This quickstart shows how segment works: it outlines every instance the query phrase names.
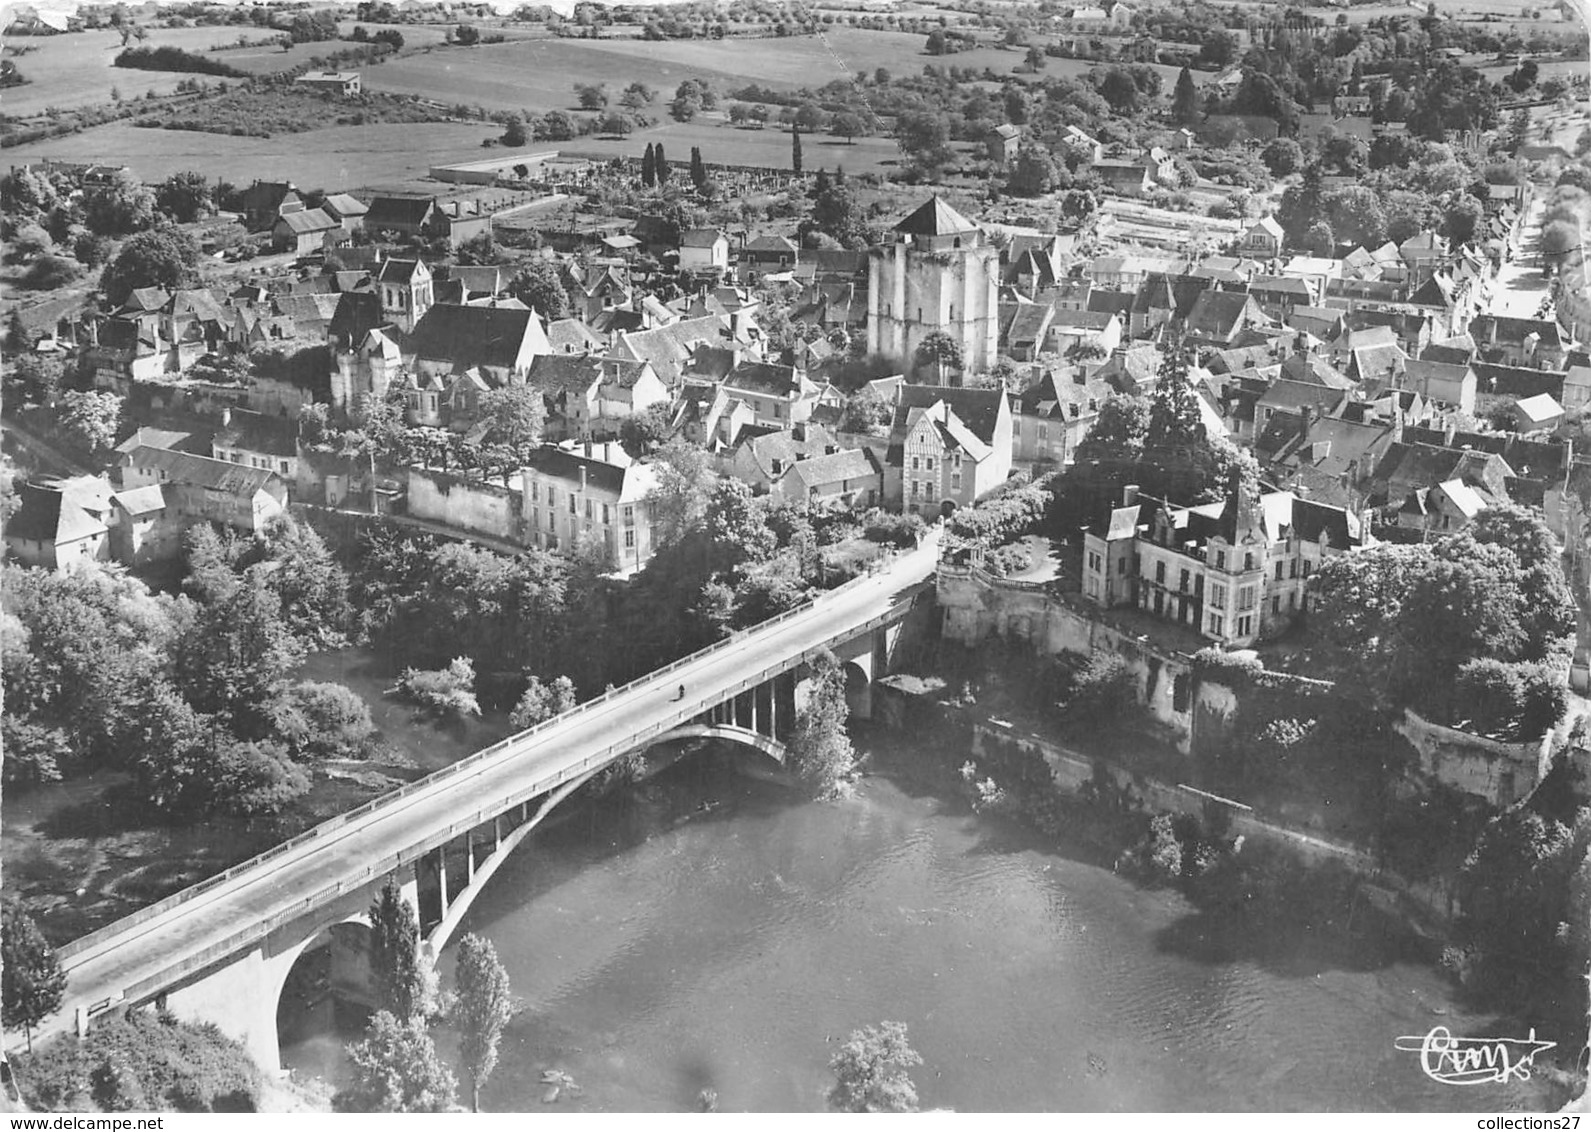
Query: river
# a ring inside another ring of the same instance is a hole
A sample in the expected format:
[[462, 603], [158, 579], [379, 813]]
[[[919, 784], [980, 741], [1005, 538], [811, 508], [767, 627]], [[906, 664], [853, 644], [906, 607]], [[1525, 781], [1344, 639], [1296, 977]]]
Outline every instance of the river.
[[[581, 808], [522, 847], [476, 902], [462, 928], [492, 938], [526, 1008], [511, 1022], [481, 1104], [490, 1111], [541, 1109], [543, 1069], [567, 1071], [581, 1089], [560, 1095], [556, 1108], [592, 1111], [691, 1110], [701, 1089], [716, 1089], [723, 1110], [802, 1111], [822, 1108], [828, 1059], [850, 1030], [885, 1019], [904, 1021], [924, 1064], [913, 1073], [923, 1106], [969, 1111], [1292, 1110], [1530, 1110], [1564, 1100], [1542, 1081], [1461, 1088], [1431, 1081], [1393, 1039], [1443, 1025], [1460, 1034], [1491, 1034], [1492, 1021], [1464, 1013], [1439, 973], [1362, 943], [1295, 938], [1283, 941], [1210, 921], [1176, 893], [1147, 889], [1006, 822], [983, 817], [904, 770], [903, 739], [874, 736], [882, 773], [864, 779], [854, 800], [804, 803], [788, 789], [708, 760], [681, 762], [632, 795]], [[336, 1076], [337, 1036], [324, 1033], [283, 1048], [285, 1064]]]

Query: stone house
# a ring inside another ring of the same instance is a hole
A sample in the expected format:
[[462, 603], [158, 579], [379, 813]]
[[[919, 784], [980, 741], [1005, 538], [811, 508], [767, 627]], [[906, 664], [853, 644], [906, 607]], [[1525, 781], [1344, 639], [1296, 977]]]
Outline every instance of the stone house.
[[614, 570], [634, 570], [645, 564], [653, 553], [653, 531], [648, 495], [657, 481], [652, 467], [632, 461], [617, 443], [600, 445], [544, 446], [534, 452], [521, 472], [524, 526], [532, 546], [550, 550], [571, 549], [583, 543], [600, 544]]
[[957, 389], [935, 386], [905, 385], [896, 408], [887, 452], [884, 488], [886, 503], [913, 513], [937, 515], [971, 503], [1009, 478], [1012, 464], [1012, 416], [1005, 391], [990, 389]]

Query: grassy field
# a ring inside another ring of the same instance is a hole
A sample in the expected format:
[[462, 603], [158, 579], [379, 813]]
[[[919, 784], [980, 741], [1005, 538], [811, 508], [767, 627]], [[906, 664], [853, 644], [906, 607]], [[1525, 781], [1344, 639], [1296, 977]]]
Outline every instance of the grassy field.
[[[621, 139], [583, 138], [557, 145], [561, 152], [592, 157], [639, 156], [649, 142], [662, 142], [671, 160], [688, 158], [692, 146], [700, 146], [704, 162], [788, 168], [792, 151], [788, 130], [772, 127], [760, 130], [734, 128], [721, 121], [699, 119], [690, 123], [673, 122]], [[857, 138], [854, 144], [824, 135], [802, 135], [803, 165], [809, 173], [821, 167], [832, 170], [842, 165], [848, 174], [887, 171], [899, 161], [900, 153], [892, 138]]]
[[[686, 78], [706, 77], [725, 90], [754, 83], [779, 89], [815, 87], [883, 67], [897, 75], [919, 72], [926, 63], [991, 69], [1007, 75], [1023, 60], [1023, 53], [992, 46], [944, 57], [928, 56], [922, 49], [924, 37], [914, 34], [844, 29], [808, 37], [650, 42], [634, 39], [525, 41], [477, 48], [467, 53], [447, 50], [402, 57], [366, 72], [367, 88], [501, 109], [572, 109], [575, 82], [606, 81], [615, 94], [636, 80], [668, 93]], [[1095, 64], [1082, 60], [1050, 59], [1043, 75], [1059, 77], [1085, 73]], [[1178, 76], [1175, 67], [1157, 67], [1168, 87]]]
[[[169, 94], [186, 75], [174, 73], [115, 68], [111, 62], [122, 49], [120, 33], [108, 29], [49, 37], [31, 37], [11, 42], [38, 49], [13, 58], [30, 83], [6, 91], [1, 105], [7, 115], [19, 117], [40, 113], [50, 106], [68, 108], [107, 103], [114, 87], [126, 98], [140, 97], [151, 90]], [[234, 42], [244, 29], [228, 27], [205, 27], [197, 28], [152, 30], [142, 46], [170, 46], [203, 53], [215, 45]], [[221, 53], [215, 57], [228, 63], [251, 52], [240, 50]], [[277, 50], [277, 59], [287, 58]], [[251, 39], [258, 33], [249, 29]]]
[[205, 133], [137, 128], [121, 122], [68, 136], [4, 151], [8, 164], [49, 158], [126, 164], [143, 180], [157, 180], [179, 171], [193, 169], [245, 185], [256, 178], [291, 179], [304, 188], [348, 189], [412, 181], [431, 165], [486, 157], [481, 140], [499, 135], [501, 128], [450, 123], [335, 127], [299, 134], [290, 139], [243, 138]]

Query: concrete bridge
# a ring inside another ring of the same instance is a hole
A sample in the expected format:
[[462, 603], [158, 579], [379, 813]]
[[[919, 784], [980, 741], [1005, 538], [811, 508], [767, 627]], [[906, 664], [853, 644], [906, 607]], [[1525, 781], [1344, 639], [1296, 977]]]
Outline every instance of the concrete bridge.
[[312, 952], [328, 963], [329, 989], [355, 999], [368, 994], [367, 911], [376, 892], [390, 879], [400, 885], [419, 914], [425, 943], [433, 957], [446, 945], [476, 896], [515, 847], [562, 801], [622, 757], [672, 739], [711, 737], [743, 743], [754, 756], [784, 761], [784, 741], [794, 724], [806, 667], [816, 653], [829, 648], [844, 665], [852, 714], [869, 717], [873, 679], [886, 673], [913, 609], [927, 612], [938, 542], [936, 538], [810, 603], [683, 659], [327, 822], [261, 855], [64, 946], [57, 952], [69, 978], [65, 1006], [41, 1031], [84, 1031], [97, 1014], [153, 1002], [191, 1020], [209, 1021], [244, 1043], [264, 1071], [279, 1070], [278, 1005], [294, 965]]

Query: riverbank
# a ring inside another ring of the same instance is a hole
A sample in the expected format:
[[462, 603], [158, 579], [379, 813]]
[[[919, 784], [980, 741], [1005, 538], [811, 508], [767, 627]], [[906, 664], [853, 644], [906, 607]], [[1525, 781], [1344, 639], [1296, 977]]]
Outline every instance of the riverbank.
[[[1248, 808], [1179, 783], [1159, 781], [1108, 756], [1091, 756], [978, 713], [941, 704], [944, 715], [916, 734], [931, 734], [930, 749], [940, 750], [948, 733], [965, 737], [947, 756], [931, 760], [934, 788], [955, 790], [980, 815], [1010, 819], [1066, 847], [1086, 846], [1089, 857], [1149, 889], [1175, 889], [1199, 909], [1199, 937], [1237, 933], [1222, 945], [1249, 946], [1257, 936], [1276, 942], [1325, 941], [1391, 960], [1416, 962], [1434, 971], [1447, 967], [1455, 934], [1453, 907], [1432, 887], [1397, 876], [1365, 847], [1260, 820]], [[1532, 1008], [1519, 1003], [1501, 1009], [1493, 1024], [1509, 1032], [1533, 1028], [1567, 1037], [1536, 1072], [1553, 1089], [1552, 1107], [1584, 1093], [1584, 1003], [1559, 1001], [1544, 1011], [1539, 999]], [[922, 768], [897, 760], [888, 766], [891, 774], [921, 775]], [[1452, 992], [1479, 1010], [1489, 1003], [1455, 984]], [[974, 757], [958, 761], [962, 744]]]

